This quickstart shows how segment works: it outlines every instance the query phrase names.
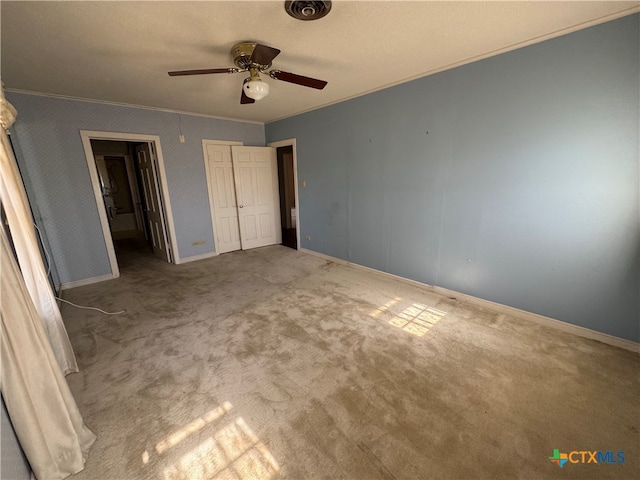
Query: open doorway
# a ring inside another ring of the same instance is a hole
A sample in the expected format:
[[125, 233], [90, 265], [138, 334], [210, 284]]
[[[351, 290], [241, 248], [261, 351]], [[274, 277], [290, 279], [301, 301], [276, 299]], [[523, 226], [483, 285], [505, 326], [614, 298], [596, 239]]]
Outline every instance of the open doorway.
[[119, 276], [120, 268], [129, 266], [154, 256], [170, 263], [178, 263], [179, 259], [174, 255], [175, 235], [173, 228], [159, 142], [155, 137], [131, 134], [112, 134], [105, 132], [88, 132], [81, 132], [86, 157], [113, 275]]
[[144, 193], [142, 180], [143, 176], [138, 158], [138, 151], [145, 146], [143, 143], [93, 139], [91, 143], [110, 231], [118, 261], [122, 268], [123, 259], [129, 258], [134, 254], [151, 254], [153, 250], [153, 234], [148, 221], [148, 197]]
[[300, 245], [300, 215], [297, 162], [296, 141], [294, 137], [290, 139], [284, 140], [269, 143], [268, 146], [276, 148], [276, 152], [278, 168], [278, 174], [282, 239], [282, 244], [291, 248], [298, 249]]
[[293, 249], [297, 249], [297, 215], [294, 174], [293, 147], [292, 144], [276, 148], [277, 156], [278, 174], [280, 205], [282, 236], [282, 244]]

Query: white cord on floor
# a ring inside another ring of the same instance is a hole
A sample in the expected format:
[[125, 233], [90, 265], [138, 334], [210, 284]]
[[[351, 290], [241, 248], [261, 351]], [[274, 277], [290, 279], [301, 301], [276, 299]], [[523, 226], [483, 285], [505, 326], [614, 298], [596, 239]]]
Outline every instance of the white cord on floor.
[[[73, 303], [69, 301], [56, 296], [53, 296], [57, 299], [78, 308], [82, 309], [86, 309], [95, 310], [107, 315], [118, 315], [126, 312], [124, 310], [117, 312], [107, 312], [101, 309], [95, 307], [85, 306], [81, 306]], [[51, 264], [50, 257], [43, 240], [42, 233], [38, 226], [34, 222], [33, 224], [39, 235], [41, 244], [47, 260], [48, 267], [47, 272], [47, 276], [49, 276], [51, 269]]]
[[73, 303], [67, 300], [58, 297], [54, 297], [57, 299], [73, 306], [82, 309], [86, 309], [95, 310], [107, 315], [117, 315], [125, 313], [125, 310], [124, 310], [117, 312], [107, 312], [101, 309], [95, 307], [85, 306], [81, 306]]

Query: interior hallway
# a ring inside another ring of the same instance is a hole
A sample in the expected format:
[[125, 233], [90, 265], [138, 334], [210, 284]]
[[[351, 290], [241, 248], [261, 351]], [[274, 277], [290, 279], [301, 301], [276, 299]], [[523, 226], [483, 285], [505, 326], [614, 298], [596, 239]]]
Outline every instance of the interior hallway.
[[[82, 372], [67, 377], [87, 424], [98, 436], [84, 471], [72, 479], [310, 479], [321, 478], [376, 479], [430, 478], [447, 479], [496, 478], [637, 478], [639, 473], [640, 358], [637, 354], [458, 302], [409, 284], [339, 265], [279, 245], [248, 251], [241, 251], [182, 265], [170, 265], [151, 256], [135, 255], [122, 260], [122, 278], [63, 292], [67, 300], [112, 311], [127, 310], [123, 315], [108, 316], [63, 305], [62, 311]], [[556, 448], [564, 452], [575, 450], [626, 451], [625, 464], [567, 464], [561, 469], [548, 460]]]

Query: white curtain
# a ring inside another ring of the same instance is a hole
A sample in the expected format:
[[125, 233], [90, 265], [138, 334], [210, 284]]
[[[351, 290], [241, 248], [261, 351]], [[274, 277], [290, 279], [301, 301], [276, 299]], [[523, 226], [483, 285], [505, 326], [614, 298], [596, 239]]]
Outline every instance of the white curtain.
[[4, 228], [0, 228], [1, 244], [0, 260], [2, 301], [0, 308], [1, 331], [0, 338], [0, 386], [7, 409], [18, 438], [36, 478], [40, 480], [55, 480], [62, 479], [83, 469], [90, 448], [96, 437], [85, 425], [72, 394], [56, 360], [13, 254]]
[[62, 479], [83, 469], [90, 448], [96, 437], [85, 425], [64, 375], [79, 370], [58, 308], [50, 288], [37, 244], [23, 184], [5, 131], [13, 122], [16, 113], [14, 108], [6, 102], [0, 87], [0, 202], [5, 211], [15, 255], [4, 225], [0, 226], [0, 390], [16, 433], [34, 474], [38, 480], [55, 480]]
[[34, 305], [38, 312], [58, 364], [64, 374], [78, 371], [76, 360], [57, 304], [53, 295], [39, 250], [28, 202], [20, 174], [5, 130], [9, 128], [15, 118], [15, 109], [5, 99], [0, 90], [0, 116], [2, 143], [0, 154], [0, 201], [4, 207], [21, 272]]

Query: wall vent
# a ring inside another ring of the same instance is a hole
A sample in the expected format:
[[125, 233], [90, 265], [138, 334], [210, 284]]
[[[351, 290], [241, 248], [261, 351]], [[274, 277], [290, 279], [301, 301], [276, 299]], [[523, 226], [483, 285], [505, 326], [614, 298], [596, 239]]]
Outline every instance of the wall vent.
[[290, 16], [296, 19], [305, 21], [316, 20], [321, 18], [327, 15], [331, 9], [331, 0], [290, 0], [285, 2], [285, 9]]

